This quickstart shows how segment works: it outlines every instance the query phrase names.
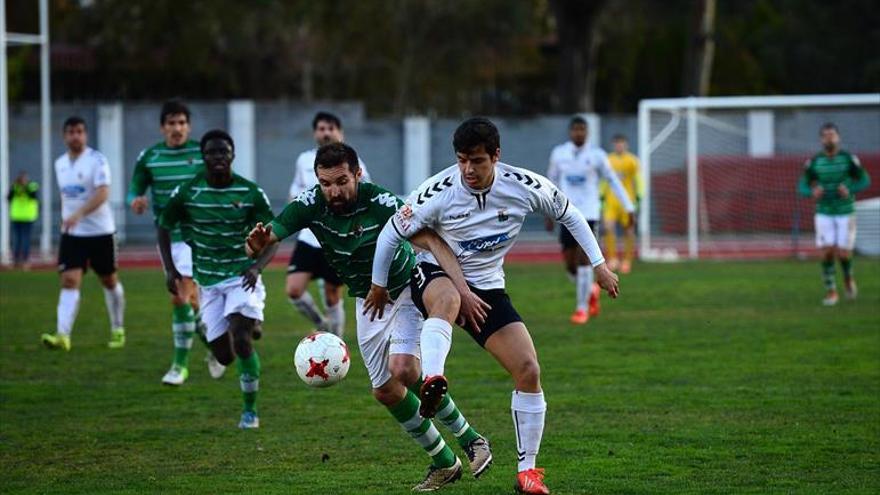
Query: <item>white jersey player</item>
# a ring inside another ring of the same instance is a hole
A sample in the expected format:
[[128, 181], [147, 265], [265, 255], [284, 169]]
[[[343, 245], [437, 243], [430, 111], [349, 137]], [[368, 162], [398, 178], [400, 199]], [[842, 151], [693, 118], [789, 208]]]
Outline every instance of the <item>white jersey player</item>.
[[[424, 228], [431, 228], [441, 236], [457, 256], [470, 290], [490, 306], [477, 331], [470, 322], [462, 327], [505, 368], [510, 371], [515, 385], [511, 405], [516, 432], [519, 461], [517, 487], [522, 493], [539, 494], [549, 492], [542, 480], [544, 470], [536, 469], [535, 462], [542, 436], [546, 406], [541, 386], [538, 359], [528, 331], [505, 291], [503, 259], [516, 240], [527, 214], [538, 211], [565, 225], [585, 251], [596, 268], [599, 282], [614, 298], [618, 293], [617, 278], [606, 266], [598, 244], [582, 214], [546, 177], [500, 162], [500, 138], [496, 127], [486, 118], [472, 118], [460, 125], [455, 133], [453, 143], [459, 163], [424, 182], [410, 197], [408, 202], [385, 226], [379, 237], [373, 269], [373, 288], [367, 298], [381, 304], [390, 266], [396, 247], [404, 240]], [[426, 312], [426, 299], [434, 284], [449, 276], [435, 263], [432, 255], [426, 254], [414, 272], [412, 297], [427, 319], [422, 329], [422, 359], [426, 383], [436, 374], [442, 374], [443, 364], [451, 342], [451, 326]], [[468, 294], [459, 290], [463, 302]]]
[[[289, 300], [305, 317], [314, 323], [319, 330], [329, 331], [341, 337], [344, 330], [345, 318], [342, 294], [343, 282], [326, 260], [319, 242], [310, 229], [303, 229], [298, 236], [296, 245], [292, 253], [287, 272], [286, 289]], [[317, 147], [300, 153], [296, 161], [294, 175], [288, 195], [291, 200], [304, 191], [313, 188], [318, 184], [315, 168]], [[342, 142], [344, 137], [341, 120], [336, 115], [326, 112], [318, 112], [312, 120], [313, 136], [318, 146], [335, 142]], [[327, 314], [323, 315], [308, 291], [308, 284], [313, 279], [317, 279], [323, 288], [323, 299]], [[370, 180], [365, 164], [361, 161], [362, 180]]]
[[[587, 141], [588, 133], [586, 121], [581, 117], [574, 117], [569, 124], [570, 140], [555, 147], [551, 153], [548, 170], [548, 178], [568, 197], [571, 204], [583, 214], [595, 235], [601, 215], [600, 182], [603, 179], [608, 181], [613, 191], [633, 220], [634, 207], [617, 175], [612, 168], [605, 151], [597, 147], [591, 147]], [[591, 317], [599, 314], [599, 288], [593, 282], [593, 272], [587, 261], [587, 257], [565, 226], [560, 226], [560, 236], [567, 272], [576, 279], [576, 302], [575, 311], [571, 318], [572, 323], [583, 324]], [[552, 230], [553, 226], [552, 219], [547, 218], [547, 230]]]
[[104, 155], [87, 146], [87, 131], [85, 121], [79, 117], [69, 117], [63, 125], [64, 142], [69, 150], [55, 161], [56, 179], [61, 193], [62, 211], [62, 231], [60, 243], [58, 268], [61, 276], [61, 288], [57, 312], [57, 329], [55, 334], [43, 334], [41, 338], [44, 345], [52, 349], [71, 350], [70, 335], [79, 309], [81, 278], [89, 266], [96, 272], [104, 288], [105, 301], [111, 324], [111, 339], [107, 346], [114, 348], [122, 348], [125, 342], [123, 323], [125, 301], [123, 288], [117, 277], [115, 234], [116, 228], [108, 200], [111, 181], [109, 164]]

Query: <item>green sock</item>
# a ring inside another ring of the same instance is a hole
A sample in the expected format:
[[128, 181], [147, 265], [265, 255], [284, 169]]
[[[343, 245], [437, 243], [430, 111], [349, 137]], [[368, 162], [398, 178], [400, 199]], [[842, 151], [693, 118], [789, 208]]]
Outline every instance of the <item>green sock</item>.
[[195, 333], [205, 346], [210, 350], [210, 346], [207, 337], [207, 327], [201, 318], [201, 314], [200, 311], [195, 311], [194, 317], [195, 323]]
[[[453, 433], [460, 446], [464, 448], [480, 436], [469, 424], [448, 393], [447, 393], [439, 406], [438, 411], [435, 417], [449, 430]], [[421, 378], [415, 383], [408, 388], [416, 394], [420, 389], [423, 381]]]
[[185, 304], [178, 306], [174, 306], [172, 317], [172, 327], [174, 339], [174, 364], [184, 368], [188, 368], [188, 363], [189, 353], [192, 346], [193, 336], [195, 329], [195, 319], [192, 306], [189, 304]]
[[463, 448], [467, 447], [471, 442], [481, 437], [469, 424], [452, 399], [448, 392], [439, 405], [438, 411], [435, 417], [448, 429], [453, 433], [459, 445]]
[[836, 276], [835, 266], [833, 260], [829, 261], [823, 260], [821, 264], [822, 268], [822, 279], [826, 290], [836, 290], [836, 284], [835, 280]]
[[243, 410], [256, 413], [255, 403], [259, 387], [259, 381], [261, 366], [258, 353], [254, 350], [248, 358], [240, 358], [237, 360], [241, 388], [244, 402]]
[[432, 459], [434, 466], [444, 468], [452, 466], [455, 462], [455, 456], [445, 442], [431, 421], [420, 416], [419, 411], [420, 402], [415, 394], [408, 389], [406, 395], [398, 404], [387, 408], [406, 432], [419, 444]]
[[852, 258], [841, 258], [840, 261], [841, 266], [845, 279], [848, 280], [852, 278]]

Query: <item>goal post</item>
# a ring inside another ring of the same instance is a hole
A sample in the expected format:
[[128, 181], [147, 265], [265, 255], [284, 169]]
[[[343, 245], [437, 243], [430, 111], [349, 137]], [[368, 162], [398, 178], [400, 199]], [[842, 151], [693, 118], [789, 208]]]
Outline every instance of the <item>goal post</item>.
[[798, 256], [809, 250], [812, 242], [812, 203], [796, 195], [796, 184], [806, 160], [820, 150], [819, 129], [824, 122], [834, 122], [840, 130], [842, 148], [857, 154], [874, 179], [871, 189], [860, 194], [858, 198], [880, 196], [880, 93], [863, 94], [735, 97], [696, 97], [642, 100], [638, 107], [638, 149], [645, 179], [645, 188], [639, 212], [640, 258], [644, 260], [673, 260], [683, 258], [754, 258]]

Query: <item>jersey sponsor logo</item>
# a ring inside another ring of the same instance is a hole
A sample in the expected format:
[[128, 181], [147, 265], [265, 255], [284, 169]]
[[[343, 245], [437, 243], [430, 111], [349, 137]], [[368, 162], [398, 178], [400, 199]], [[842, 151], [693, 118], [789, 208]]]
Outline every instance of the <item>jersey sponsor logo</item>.
[[581, 186], [586, 183], [586, 177], [583, 175], [568, 175], [564, 178], [568, 184], [572, 186]]
[[371, 202], [375, 202], [381, 205], [386, 207], [393, 208], [397, 206], [397, 198], [393, 194], [385, 192], [371, 198]]
[[315, 205], [316, 201], [316, 190], [312, 189], [301, 192], [293, 201], [299, 202], [307, 206]]
[[84, 193], [87, 190], [81, 185], [68, 185], [61, 188], [61, 193], [66, 197], [70, 198], [74, 198]]
[[503, 234], [494, 235], [466, 241], [460, 241], [459, 246], [465, 251], [479, 251], [483, 252], [488, 251], [492, 251], [500, 244], [510, 239], [509, 233], [501, 233]]

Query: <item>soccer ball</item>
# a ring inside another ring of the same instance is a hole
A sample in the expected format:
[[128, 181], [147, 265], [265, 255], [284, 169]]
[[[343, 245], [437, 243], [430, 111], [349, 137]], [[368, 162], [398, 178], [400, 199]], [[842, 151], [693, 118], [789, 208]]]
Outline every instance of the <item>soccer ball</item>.
[[294, 356], [294, 363], [299, 377], [308, 385], [314, 387], [327, 387], [337, 383], [345, 377], [349, 369], [351, 359], [347, 346], [340, 338], [332, 334], [324, 332], [316, 332], [302, 339], [296, 349]]

